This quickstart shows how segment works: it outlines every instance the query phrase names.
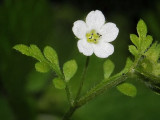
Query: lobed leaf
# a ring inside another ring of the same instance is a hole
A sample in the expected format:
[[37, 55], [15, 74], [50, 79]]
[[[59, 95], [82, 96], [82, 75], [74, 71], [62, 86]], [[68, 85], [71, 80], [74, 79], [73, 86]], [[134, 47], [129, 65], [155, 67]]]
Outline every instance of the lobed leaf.
[[153, 39], [152, 36], [148, 35], [143, 39], [143, 41], [141, 45], [142, 50], [146, 50], [152, 43]]
[[136, 47], [134, 45], [130, 45], [129, 48], [130, 53], [132, 53], [132, 55], [137, 56], [138, 55], [138, 51]]
[[30, 56], [30, 54], [29, 47], [25, 45], [21, 44], [17, 44], [19, 45], [15, 45], [13, 48], [18, 51], [25, 55]]
[[62, 79], [58, 78], [54, 78], [53, 81], [53, 85], [54, 83], [55, 88], [60, 89], [65, 89], [66, 85], [64, 81]]
[[127, 58], [125, 67], [124, 68], [121, 72], [121, 73], [125, 73], [128, 72], [128, 71], [131, 67], [133, 65], [133, 61], [129, 58]]
[[27, 46], [22, 44], [17, 44], [19, 45], [15, 45], [13, 48], [17, 50], [23, 54], [29, 56], [30, 56], [38, 60], [39, 61], [44, 61], [45, 60], [43, 55], [40, 50], [36, 45], [30, 45], [30, 47]]
[[134, 45], [138, 48], [140, 47], [140, 41], [137, 35], [133, 34], [130, 34], [130, 39]]
[[63, 66], [63, 71], [65, 78], [66, 82], [67, 82], [73, 77], [76, 72], [78, 67], [76, 61], [74, 60], [69, 60], [71, 61], [67, 61]]
[[143, 38], [146, 37], [147, 33], [147, 27], [145, 23], [142, 19], [140, 19], [137, 25], [137, 30], [139, 37]]
[[39, 72], [45, 73], [49, 71], [50, 69], [50, 67], [47, 63], [43, 62], [37, 62], [35, 65], [36, 70]]
[[44, 57], [41, 51], [37, 46], [32, 44], [31, 46], [30, 44], [30, 50], [29, 48], [30, 54], [31, 56], [40, 61], [44, 61], [45, 58]]
[[115, 67], [114, 63], [110, 60], [109, 59], [105, 61], [103, 66], [104, 72], [104, 77], [105, 79], [109, 78], [113, 71]]
[[58, 56], [56, 52], [52, 47], [48, 46], [47, 45], [44, 49], [44, 54], [45, 56], [48, 60], [49, 61], [56, 66], [59, 66]]

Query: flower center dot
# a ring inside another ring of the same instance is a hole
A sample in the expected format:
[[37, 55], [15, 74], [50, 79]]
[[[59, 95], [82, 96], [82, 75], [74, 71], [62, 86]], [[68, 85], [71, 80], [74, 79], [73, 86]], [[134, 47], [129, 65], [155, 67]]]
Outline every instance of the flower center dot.
[[94, 43], [94, 44], [98, 43], [98, 42], [100, 39], [102, 35], [101, 35], [94, 30], [92, 30], [86, 34], [87, 41], [90, 43]]

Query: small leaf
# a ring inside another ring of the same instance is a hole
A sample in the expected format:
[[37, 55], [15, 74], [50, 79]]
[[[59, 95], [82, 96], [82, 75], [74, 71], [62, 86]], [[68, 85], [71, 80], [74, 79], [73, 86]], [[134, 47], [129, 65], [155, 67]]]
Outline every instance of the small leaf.
[[124, 73], [128, 72], [128, 71], [131, 67], [133, 63], [133, 61], [129, 58], [127, 58], [126, 64], [124, 68], [120, 73]]
[[30, 45], [30, 50], [29, 48], [30, 52], [30, 55], [40, 61], [43, 61], [44, 59], [44, 58], [43, 54], [42, 54], [40, 49], [35, 45], [31, 44], [33, 45]]
[[20, 44], [13, 47], [13, 48], [19, 51], [23, 54], [29, 56], [30, 56], [40, 61], [44, 61], [45, 59], [39, 48], [35, 45], [30, 45], [30, 47], [27, 46], [22, 44]]
[[56, 66], [60, 67], [59, 66], [58, 56], [56, 52], [52, 47], [48, 46], [47, 45], [44, 49], [44, 54], [45, 56], [48, 60], [49, 61]]
[[140, 19], [137, 25], [137, 30], [139, 37], [143, 37], [142, 38], [146, 37], [147, 33], [147, 27], [145, 23], [142, 19]]
[[147, 36], [144, 41], [142, 45], [143, 49], [146, 50], [151, 44], [153, 40], [152, 36], [148, 35]]
[[135, 97], [137, 92], [137, 90], [135, 86], [129, 83], [123, 83], [119, 85], [118, 84], [117, 88], [120, 92], [126, 95], [131, 97]]
[[35, 65], [36, 70], [39, 72], [45, 73], [49, 71], [50, 69], [50, 67], [47, 63], [43, 62], [37, 62]]
[[140, 41], [137, 35], [133, 34], [130, 34], [130, 39], [134, 45], [138, 48], [140, 47]]
[[53, 81], [53, 85], [54, 83], [55, 88], [60, 89], [65, 89], [66, 85], [64, 81], [62, 79], [58, 78], [54, 78]]
[[65, 79], [67, 82], [73, 77], [76, 72], [78, 67], [76, 61], [74, 60], [69, 60], [71, 61], [67, 61], [63, 66], [63, 71], [65, 78]]
[[129, 51], [133, 54], [131, 55], [137, 56], [138, 55], [138, 51], [136, 47], [134, 45], [130, 45], [129, 47]]
[[104, 77], [105, 79], [109, 78], [113, 71], [115, 67], [114, 63], [112, 61], [108, 59], [108, 60], [105, 61], [103, 66], [104, 70]]
[[17, 44], [19, 45], [15, 45], [13, 48], [18, 51], [25, 55], [30, 56], [30, 54], [29, 47], [25, 45], [21, 44]]

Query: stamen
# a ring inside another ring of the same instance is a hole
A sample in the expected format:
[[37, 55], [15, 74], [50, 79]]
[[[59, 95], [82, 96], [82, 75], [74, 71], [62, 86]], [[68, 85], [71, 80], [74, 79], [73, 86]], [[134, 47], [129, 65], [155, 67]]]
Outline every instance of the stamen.
[[90, 32], [86, 34], [87, 41], [90, 43], [92, 43], [97, 44], [99, 41], [102, 35], [101, 35], [94, 30], [91, 30]]

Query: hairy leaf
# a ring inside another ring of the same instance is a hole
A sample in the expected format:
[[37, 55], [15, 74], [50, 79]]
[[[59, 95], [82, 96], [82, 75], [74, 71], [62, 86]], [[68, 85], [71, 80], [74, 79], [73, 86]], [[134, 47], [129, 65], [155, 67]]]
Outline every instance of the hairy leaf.
[[25, 55], [30, 56], [30, 54], [29, 47], [25, 45], [21, 44], [17, 44], [19, 45], [15, 45], [13, 48], [18, 51]]
[[78, 67], [76, 61], [74, 60], [69, 60], [71, 61], [67, 61], [63, 66], [63, 71], [65, 78], [65, 79], [67, 82], [73, 77], [76, 72]]
[[129, 58], [127, 58], [126, 64], [124, 68], [121, 72], [121, 73], [125, 73], [128, 72], [128, 71], [133, 64], [133, 61]]
[[56, 66], [59, 66], [58, 56], [56, 52], [52, 47], [48, 46], [47, 45], [44, 49], [44, 54], [45, 56], [48, 60], [49, 61]]
[[62, 79], [58, 78], [54, 78], [53, 81], [53, 85], [54, 83], [55, 88], [60, 89], [65, 89], [66, 85], [64, 81]]
[[50, 67], [47, 63], [43, 62], [37, 62], [35, 65], [36, 70], [39, 72], [45, 73], [49, 71], [50, 69]]
[[147, 27], [145, 23], [142, 19], [140, 19], [137, 25], [137, 30], [139, 37], [143, 37], [142, 38], [146, 37], [147, 33]]
[[130, 39], [134, 45], [138, 48], [140, 47], [140, 41], [137, 35], [133, 34], [130, 34]]
[[103, 66], [104, 72], [104, 77], [105, 79], [109, 78], [113, 71], [115, 67], [114, 63], [110, 60], [109, 59], [105, 61]]
[[119, 85], [118, 84], [117, 88], [120, 92], [126, 95], [131, 97], [135, 97], [137, 93], [137, 89], [136, 88], [133, 84], [127, 83], [123, 83]]
[[138, 55], [138, 51], [136, 47], [132, 45], [130, 45], [129, 47], [129, 51], [133, 54], [131, 55], [137, 56]]
[[35, 45], [30, 45], [30, 50], [29, 48], [30, 54], [30, 55], [40, 61], [44, 61], [44, 57], [40, 49]]

